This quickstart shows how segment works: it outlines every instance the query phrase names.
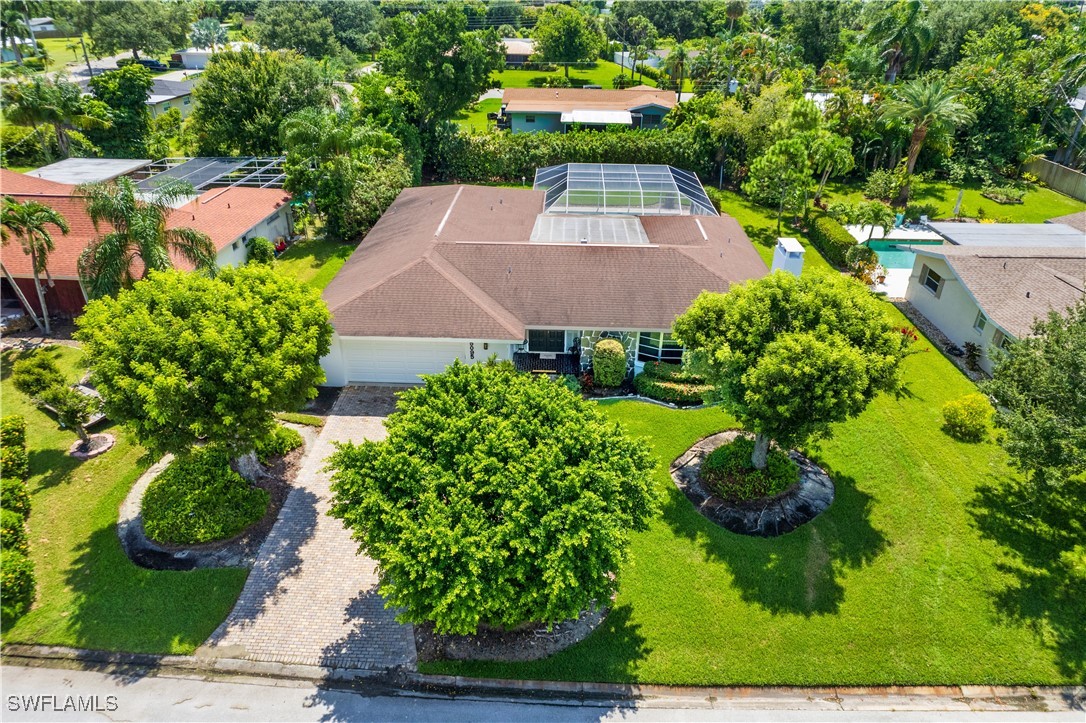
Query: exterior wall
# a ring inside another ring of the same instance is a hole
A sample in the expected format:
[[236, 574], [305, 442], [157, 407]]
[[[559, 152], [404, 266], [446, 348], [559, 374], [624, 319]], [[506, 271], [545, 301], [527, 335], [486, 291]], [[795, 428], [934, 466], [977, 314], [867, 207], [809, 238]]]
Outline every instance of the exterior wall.
[[[511, 120], [510, 128], [513, 133], [530, 132], [563, 132], [564, 128], [561, 119], [561, 113], [538, 113], [530, 114], [517, 112], [508, 114]], [[535, 117], [535, 123], [528, 123], [525, 119], [529, 116]]]
[[[643, 113], [643, 117], [640, 127], [646, 129], [659, 128], [663, 127], [663, 121], [670, 109], [662, 106], [652, 105], [642, 106], [630, 109], [631, 111]], [[659, 120], [654, 122], [648, 119], [644, 118], [644, 114], [659, 116]]]
[[[628, 70], [631, 66], [630, 52], [613, 52], [614, 62]], [[650, 52], [647, 58], [640, 61], [638, 64], [657, 69], [663, 65], [662, 59], [654, 53]]]
[[175, 108], [179, 109], [183, 119], [188, 117], [191, 113], [194, 107], [191, 95], [187, 95], [170, 100], [152, 104], [151, 102], [147, 104], [149, 110], [153, 118], [161, 115], [170, 109]]
[[[978, 364], [987, 372], [991, 374], [992, 366], [988, 353], [988, 349], [998, 328], [989, 318], [983, 332], [978, 332], [974, 327], [979, 308], [967, 290], [954, 275], [948, 264], [942, 259], [917, 255], [906, 292], [906, 299], [955, 344], [962, 347], [967, 341], [978, 344], [983, 352]], [[944, 278], [941, 294], [937, 297], [920, 283], [923, 264]]]
[[603, 338], [617, 338], [625, 348], [627, 361], [627, 374], [634, 373], [643, 368], [643, 364], [636, 361], [638, 340], [640, 331], [592, 330], [582, 330], [576, 332], [579, 336], [581, 351], [581, 362], [582, 370], [587, 371], [591, 370], [593, 353], [595, 344]]
[[180, 53], [182, 64], [187, 69], [202, 69], [206, 68], [209, 59], [211, 55], [210, 49], [196, 52], [184, 52]]
[[[41, 280], [45, 287], [45, 301], [51, 316], [64, 316], [71, 317], [81, 313], [86, 301], [78, 281], [71, 279], [54, 279], [55, 286], [49, 289], [43, 276]], [[15, 278], [16, 283], [35, 313], [40, 315], [41, 310], [33, 278]]]
[[248, 232], [220, 250], [215, 261], [219, 267], [234, 266], [239, 266], [245, 263], [247, 259], [247, 249], [245, 241], [255, 237], [262, 236], [274, 242], [275, 238], [279, 236], [286, 236], [289, 232], [289, 207], [283, 206], [252, 228]]
[[514, 345], [507, 340], [480, 340], [391, 337], [343, 337], [334, 333], [329, 354], [320, 360], [327, 377], [325, 384], [329, 386], [344, 386], [349, 383], [420, 383], [417, 373], [435, 373], [440, 371], [455, 358], [466, 364], [483, 362], [495, 355], [500, 360], [511, 359]]

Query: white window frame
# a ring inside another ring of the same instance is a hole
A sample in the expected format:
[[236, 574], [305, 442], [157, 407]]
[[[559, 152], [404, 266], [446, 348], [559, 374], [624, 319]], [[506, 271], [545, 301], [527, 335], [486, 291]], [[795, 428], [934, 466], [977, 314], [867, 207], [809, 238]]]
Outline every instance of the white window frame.
[[[939, 298], [944, 281], [943, 277], [924, 264], [920, 280], [921, 285], [930, 293]], [[928, 285], [928, 281], [934, 278], [935, 282], [935, 289]]]
[[671, 333], [665, 332], [640, 332], [637, 341], [637, 359], [644, 362], [659, 361], [678, 364], [682, 362], [683, 347], [676, 341]]
[[987, 326], [988, 320], [985, 314], [980, 309], [978, 311], [973, 324], [973, 329], [979, 334], [983, 334]]

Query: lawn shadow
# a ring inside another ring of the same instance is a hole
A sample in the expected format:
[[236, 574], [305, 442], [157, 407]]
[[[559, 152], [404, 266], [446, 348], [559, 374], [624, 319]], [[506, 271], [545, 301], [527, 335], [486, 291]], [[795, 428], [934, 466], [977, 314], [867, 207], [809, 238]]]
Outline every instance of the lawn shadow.
[[54, 487], [69, 480], [71, 476], [83, 462], [68, 454], [66, 450], [53, 448], [28, 450], [29, 467], [32, 471], [45, 470], [44, 474], [36, 479], [34, 492]]
[[1054, 653], [1061, 673], [1071, 679], [1086, 680], [1086, 525], [1086, 484], [1071, 482], [1058, 489], [1038, 491], [1025, 480], [1007, 480], [1002, 483], [980, 487], [970, 506], [970, 511], [982, 535], [998, 544], [1010, 553], [1011, 560], [997, 562], [996, 568], [1013, 579], [992, 594], [997, 611], [1011, 621], [1027, 624]]
[[837, 613], [845, 595], [841, 579], [847, 570], [865, 567], [887, 548], [888, 542], [881, 532], [871, 525], [870, 514], [873, 498], [858, 488], [854, 479], [824, 466], [835, 484], [835, 498], [831, 507], [815, 519], [789, 533], [771, 539], [734, 534], [703, 517], [677, 488], [671, 488], [662, 516], [675, 533], [701, 546], [707, 560], [726, 563], [742, 600], [776, 613], [810, 616]]

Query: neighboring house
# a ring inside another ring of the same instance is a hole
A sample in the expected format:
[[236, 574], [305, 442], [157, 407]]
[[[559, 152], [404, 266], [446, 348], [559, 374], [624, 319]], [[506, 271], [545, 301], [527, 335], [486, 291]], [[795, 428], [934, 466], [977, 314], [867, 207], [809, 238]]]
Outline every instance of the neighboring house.
[[457, 358], [466, 364], [494, 357], [513, 361], [520, 370], [571, 374], [590, 368], [593, 347], [601, 337], [618, 338], [625, 346], [631, 372], [651, 360], [679, 361], [683, 350], [669, 335], [674, 319], [704, 290], [726, 292], [731, 285], [767, 274], [766, 266], [735, 219], [717, 214], [694, 175], [670, 167], [572, 164], [538, 170], [534, 189], [449, 185], [404, 189], [324, 291], [335, 329], [331, 352], [322, 362], [331, 386], [353, 383], [417, 383], [421, 374], [441, 372]]
[[535, 51], [534, 40], [529, 38], [502, 38], [501, 41], [503, 46], [505, 57], [506, 67], [517, 68], [528, 62], [531, 56]]
[[224, 49], [239, 50], [245, 47], [257, 48], [256, 44], [238, 41], [229, 43], [214, 50], [210, 48], [189, 48], [173, 54], [171, 60], [175, 63], [179, 63], [184, 69], [204, 69], [213, 54]]
[[53, 38], [68, 37], [68, 34], [62, 29], [57, 27], [54, 17], [40, 17], [30, 18], [29, 25], [36, 39], [46, 39]]
[[948, 242], [955, 245], [971, 246], [1019, 248], [1038, 247], [1086, 247], [1086, 237], [1082, 231], [1062, 223], [1004, 223], [988, 224], [945, 222], [928, 222], [926, 226]]
[[173, 108], [177, 108], [181, 112], [182, 119], [188, 117], [194, 107], [192, 103], [192, 89], [196, 81], [195, 77], [185, 80], [164, 80], [156, 78], [146, 103], [153, 117], [157, 117]]
[[[195, 199], [177, 208], [168, 221], [170, 227], [188, 226], [208, 234], [218, 252], [216, 261], [220, 266], [239, 265], [246, 260], [246, 240], [255, 236], [275, 237], [288, 235], [290, 227], [288, 194], [280, 189], [229, 187], [207, 190]], [[20, 202], [34, 200], [53, 207], [63, 215], [71, 227], [69, 235], [54, 233], [55, 250], [49, 255], [48, 268], [55, 285], [46, 288], [46, 302], [52, 314], [73, 316], [81, 312], [87, 298], [79, 280], [77, 264], [80, 254], [95, 237], [111, 229], [106, 223], [96, 230], [87, 214], [83, 199], [75, 194], [77, 187], [0, 169], [0, 192]], [[36, 312], [40, 312], [29, 256], [22, 252], [14, 238], [3, 251], [3, 264]], [[6, 276], [0, 284], [5, 301], [15, 295]], [[181, 259], [174, 259], [178, 268], [190, 268]]]
[[987, 373], [992, 371], [991, 352], [1031, 333], [1032, 322], [1053, 310], [1063, 312], [1083, 298], [1086, 287], [1086, 243], [1075, 246], [946, 245], [936, 246], [912, 246], [916, 258], [906, 294], [907, 300], [955, 344], [962, 346], [968, 342], [976, 343], [983, 351], [978, 363]]
[[[658, 48], [649, 51], [639, 60], [637, 64], [656, 69], [661, 69], [666, 65], [666, 61], [672, 49], [667, 48]], [[627, 51], [613, 53], [613, 58], [615, 63], [629, 70], [632, 63], [632, 53]], [[692, 60], [700, 55], [702, 51], [695, 49], [688, 49], [686, 52], [688, 60]]]
[[676, 105], [675, 93], [643, 85], [623, 90], [610, 90], [575, 88], [511, 88], [503, 90], [502, 115], [507, 119], [511, 132], [564, 132], [574, 125], [591, 128], [600, 128], [612, 125], [619, 125], [637, 128], [659, 128], [666, 114]]

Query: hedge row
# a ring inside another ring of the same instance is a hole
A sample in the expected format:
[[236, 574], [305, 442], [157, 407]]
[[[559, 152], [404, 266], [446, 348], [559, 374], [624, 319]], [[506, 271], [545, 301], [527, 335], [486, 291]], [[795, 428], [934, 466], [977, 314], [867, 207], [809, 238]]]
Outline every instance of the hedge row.
[[537, 168], [567, 163], [612, 163], [665, 164], [688, 170], [705, 177], [711, 173], [713, 150], [707, 136], [680, 129], [675, 131], [657, 130], [625, 130], [612, 132], [578, 131], [567, 133], [497, 133], [468, 135], [457, 131], [448, 133], [439, 140], [434, 160], [435, 171], [444, 179], [465, 182], [531, 182]]
[[649, 398], [680, 405], [699, 404], [703, 403], [712, 388], [704, 379], [685, 370], [680, 365], [661, 362], [650, 362], [645, 365], [644, 371], [635, 377], [634, 384], [638, 394]]
[[0, 418], [0, 508], [0, 616], [7, 622], [25, 612], [33, 601], [36, 584], [32, 563], [27, 556], [28, 544], [25, 522], [30, 513], [30, 499], [26, 484], [28, 473], [25, 420], [20, 416], [12, 415]]
[[856, 245], [856, 240], [842, 225], [832, 218], [822, 213], [813, 217], [808, 234], [809, 240], [828, 262], [840, 267], [845, 266], [845, 256], [849, 249]]

